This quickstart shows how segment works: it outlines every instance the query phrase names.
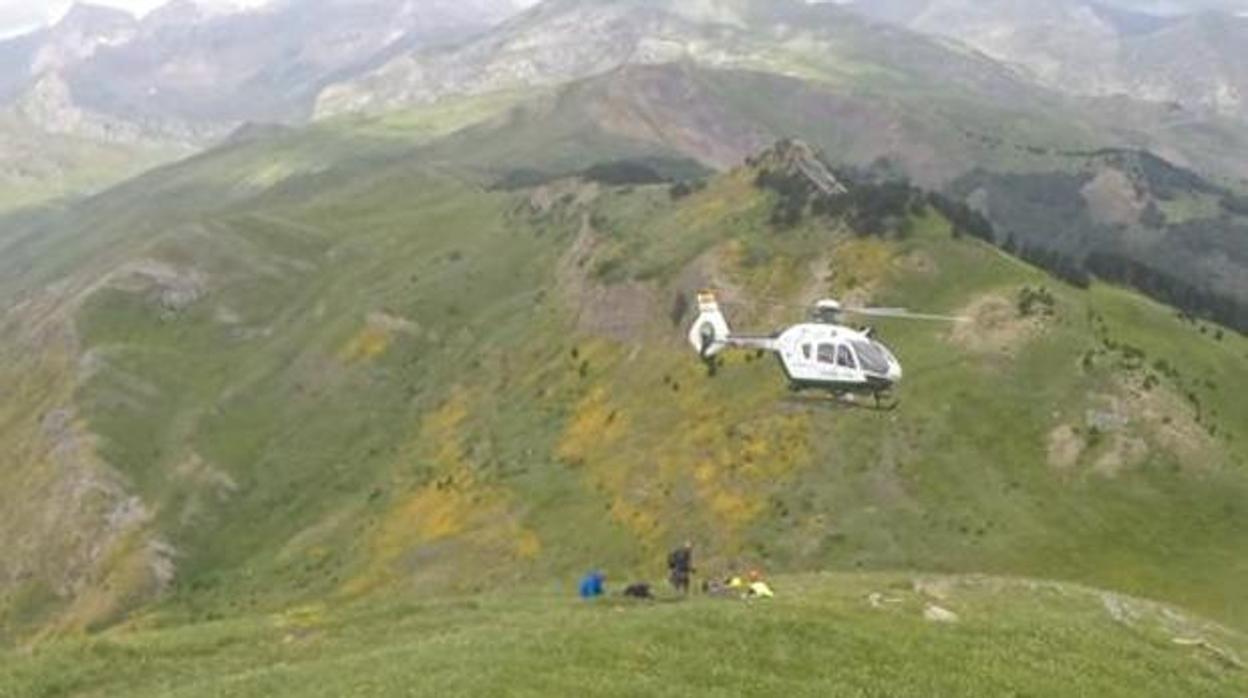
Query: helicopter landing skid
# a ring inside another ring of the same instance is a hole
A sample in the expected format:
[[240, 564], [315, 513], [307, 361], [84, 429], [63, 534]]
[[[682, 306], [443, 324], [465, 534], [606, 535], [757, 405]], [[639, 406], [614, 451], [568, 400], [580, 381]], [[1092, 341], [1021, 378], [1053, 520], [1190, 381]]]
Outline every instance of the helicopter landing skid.
[[849, 409], [858, 409], [881, 412], [891, 412], [899, 407], [899, 401], [889, 393], [874, 393], [865, 396], [860, 394], [827, 392], [809, 393], [795, 391], [784, 400], [789, 404], [798, 405], [828, 407], [839, 407]]

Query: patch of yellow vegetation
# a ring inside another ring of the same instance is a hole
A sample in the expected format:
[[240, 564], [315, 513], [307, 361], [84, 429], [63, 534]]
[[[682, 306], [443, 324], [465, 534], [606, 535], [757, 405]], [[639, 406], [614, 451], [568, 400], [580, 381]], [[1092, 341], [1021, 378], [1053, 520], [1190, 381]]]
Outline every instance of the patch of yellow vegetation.
[[515, 548], [515, 552], [518, 557], [525, 560], [536, 560], [540, 555], [543, 548], [540, 537], [535, 532], [525, 529], [518, 532], [518, 537]]
[[320, 627], [325, 623], [328, 607], [325, 603], [314, 603], [291, 608], [274, 615], [271, 620], [272, 624], [277, 628], [289, 630], [293, 629], [306, 630]]
[[134, 529], [118, 542], [102, 562], [99, 573], [72, 602], [68, 609], [58, 619], [52, 631], [62, 630], [79, 631], [87, 629], [96, 624], [109, 624], [122, 619], [126, 614], [157, 595], [160, 585], [153, 572], [151, 553], [142, 529]]
[[887, 281], [895, 267], [898, 250], [894, 243], [872, 237], [847, 236], [835, 246], [828, 276], [830, 287], [829, 291], [837, 297], [848, 298], [854, 295], [868, 296]]
[[716, 223], [726, 217], [743, 212], [757, 205], [762, 194], [754, 185], [749, 172], [741, 169], [724, 176], [715, 178], [708, 187], [685, 198], [678, 207], [675, 216], [677, 224], [686, 227], [705, 227], [709, 222]]
[[[83, 630], [97, 624], [114, 622], [160, 593], [165, 568], [146, 538], [145, 520], [112, 517], [130, 496], [99, 453], [98, 438], [74, 409], [75, 392], [86, 374], [73, 335], [59, 308], [38, 301], [30, 310], [32, 315], [5, 328], [6, 340], [0, 348], [0, 385], [5, 386], [6, 398], [0, 408], [0, 443], [5, 443], [5, 467], [0, 469], [0, 531], [21, 534], [6, 540], [5, 563], [12, 569], [26, 569], [35, 572], [29, 579], [0, 590], [0, 624], [27, 615], [47, 620], [29, 630], [33, 638]], [[26, 633], [19, 619], [11, 630]]]
[[596, 385], [587, 391], [570, 416], [557, 451], [564, 461], [581, 467], [591, 487], [609, 497], [612, 520], [628, 529], [648, 549], [670, 544], [666, 537], [688, 535], [688, 530], [673, 530], [671, 521], [714, 537], [717, 550], [730, 550], [740, 544], [743, 532], [767, 511], [770, 493], [810, 459], [808, 413], [775, 414], [768, 410], [756, 411], [756, 402], [747, 400], [727, 405], [705, 393], [708, 387], [692, 367], [668, 378], [668, 395], [655, 395], [653, 390], [633, 385]]
[[566, 461], [575, 462], [581, 459], [588, 452], [612, 445], [627, 431], [627, 417], [610, 404], [607, 389], [603, 386], [596, 386], [577, 405], [557, 447], [557, 455]]
[[617, 496], [611, 503], [610, 514], [615, 522], [628, 528], [642, 540], [656, 545], [666, 534], [666, 529], [662, 524], [658, 513], [654, 508], [633, 502], [621, 496]]
[[[690, 431], [687, 444], [675, 444], [679, 450], [704, 454], [694, 467], [699, 498], [706, 504], [715, 526], [726, 533], [735, 534], [756, 520], [765, 511], [765, 502], [759, 495], [760, 489], [788, 474], [807, 459], [806, 434], [807, 423], [805, 417], [796, 415], [767, 415], [733, 428], [725, 428], [719, 418], [728, 416], [709, 412], [701, 416], [703, 426]], [[685, 459], [677, 458], [672, 461], [678, 469], [686, 467]]]
[[456, 390], [442, 406], [424, 418], [418, 441], [409, 457], [426, 458], [434, 465], [434, 479], [403, 498], [379, 522], [369, 541], [369, 563], [365, 571], [344, 586], [344, 593], [354, 595], [400, 580], [404, 575], [401, 564], [404, 557], [425, 546], [437, 543], [449, 543], [495, 557], [531, 561], [540, 555], [543, 546], [538, 535], [524, 526], [513, 509], [513, 498], [506, 489], [481, 480], [466, 456], [464, 427], [471, 412], [471, 397], [466, 391]]
[[347, 343], [339, 353], [339, 358], [346, 363], [355, 363], [372, 361], [386, 352], [390, 344], [390, 333], [384, 328], [373, 323], [369, 323]]

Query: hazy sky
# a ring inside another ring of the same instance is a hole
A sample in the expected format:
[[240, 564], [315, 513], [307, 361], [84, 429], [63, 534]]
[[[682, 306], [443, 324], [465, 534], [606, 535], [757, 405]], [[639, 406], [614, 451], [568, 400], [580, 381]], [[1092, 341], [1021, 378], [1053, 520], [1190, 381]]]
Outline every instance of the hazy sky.
[[[59, 18], [72, 4], [72, 0], [0, 0], [0, 35], [10, 35], [28, 28], [32, 28]], [[142, 15], [169, 1], [167, 0], [90, 0], [90, 4], [107, 5], [125, 9], [137, 15]], [[210, 0], [205, 4], [254, 5], [263, 4], [267, 0]]]
[[[13, 35], [56, 20], [68, 9], [73, 0], [0, 0], [0, 37]], [[1170, 12], [1211, 7], [1248, 11], [1248, 0], [1115, 0], [1116, 4], [1157, 12]], [[93, 4], [107, 5], [122, 8], [140, 16], [163, 4], [169, 0], [87, 0]], [[254, 6], [263, 4], [271, 0], [201, 0], [206, 4], [218, 4], [240, 6]]]

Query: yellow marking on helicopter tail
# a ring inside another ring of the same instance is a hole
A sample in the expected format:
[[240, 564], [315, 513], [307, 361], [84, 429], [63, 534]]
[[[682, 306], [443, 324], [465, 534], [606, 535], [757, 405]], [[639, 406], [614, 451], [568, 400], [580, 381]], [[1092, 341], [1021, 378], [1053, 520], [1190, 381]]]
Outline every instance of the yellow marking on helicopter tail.
[[[481, 480], [476, 474], [466, 454], [464, 429], [471, 410], [470, 394], [457, 389], [444, 404], [423, 419], [416, 448], [410, 457], [428, 460], [435, 467], [432, 479], [404, 497], [384, 515], [368, 539], [368, 563], [362, 573], [345, 584], [342, 592], [353, 596], [399, 580], [405, 575], [401, 563], [410, 552], [433, 543], [449, 541], [501, 559], [532, 560], [540, 555], [543, 547], [539, 536], [524, 525], [515, 511], [513, 494], [507, 489]], [[437, 559], [422, 564], [436, 566]]]

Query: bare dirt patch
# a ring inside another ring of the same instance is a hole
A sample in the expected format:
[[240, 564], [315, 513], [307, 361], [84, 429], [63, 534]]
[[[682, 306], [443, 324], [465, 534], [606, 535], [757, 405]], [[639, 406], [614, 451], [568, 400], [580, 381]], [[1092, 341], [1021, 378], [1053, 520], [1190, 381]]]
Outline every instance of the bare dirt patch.
[[1051, 432], [1048, 439], [1047, 456], [1048, 462], [1051, 466], [1060, 470], [1071, 470], [1077, 465], [1086, 445], [1080, 434], [1071, 425], [1060, 425]]
[[1186, 469], [1193, 468], [1200, 469], [1210, 467], [1210, 454], [1216, 450], [1213, 437], [1198, 421], [1192, 407], [1176, 393], [1163, 385], [1147, 390], [1121, 379], [1117, 388], [1117, 393], [1127, 413], [1136, 425], [1135, 431], [1144, 436], [1153, 444], [1171, 454]]
[[969, 320], [955, 325], [949, 338], [953, 343], [977, 354], [1003, 357], [1007, 358], [1012, 356], [1043, 331], [1044, 321], [1039, 317], [1022, 317], [1011, 298], [1002, 293], [981, 296], [955, 314]]
[[636, 342], [645, 338], [654, 319], [663, 317], [659, 291], [654, 284], [632, 281], [605, 283], [592, 278], [593, 260], [599, 245], [599, 236], [590, 223], [589, 213], [584, 213], [578, 238], [558, 265], [557, 277], [560, 294], [571, 311], [577, 326], [582, 332], [623, 342]]
[[1091, 395], [1080, 424], [1064, 423], [1050, 431], [1047, 444], [1047, 459], [1050, 466], [1061, 471], [1079, 470], [1110, 478], [1140, 466], [1159, 453], [1171, 457], [1184, 469], [1206, 469], [1217, 465], [1209, 460], [1216, 451], [1213, 439], [1196, 418], [1191, 407], [1172, 391], [1160, 385], [1145, 390], [1124, 378], [1117, 381], [1112, 390]]
[[1081, 193], [1093, 215], [1099, 223], [1133, 225], [1138, 223], [1146, 204], [1133, 183], [1127, 175], [1117, 169], [1106, 169], [1097, 174], [1083, 189]]

